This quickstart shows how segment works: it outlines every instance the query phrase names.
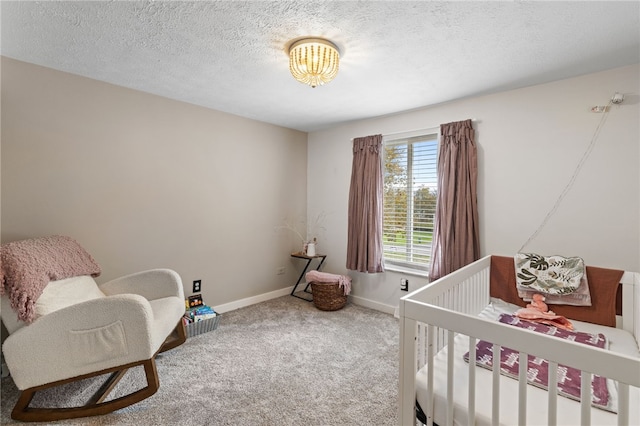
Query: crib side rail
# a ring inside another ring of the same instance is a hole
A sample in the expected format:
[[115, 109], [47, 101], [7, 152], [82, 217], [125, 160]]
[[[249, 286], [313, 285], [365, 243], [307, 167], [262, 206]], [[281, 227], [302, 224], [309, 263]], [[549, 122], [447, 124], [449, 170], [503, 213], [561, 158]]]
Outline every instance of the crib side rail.
[[400, 313], [402, 316], [402, 309], [403, 301], [409, 300], [427, 303], [434, 303], [438, 297], [453, 289], [473, 285], [485, 281], [488, 285], [491, 262], [491, 256], [486, 256], [478, 260], [457, 270], [456, 271], [418, 289], [401, 298], [400, 303]]
[[[405, 308], [405, 324], [411, 324], [415, 328], [419, 322], [426, 324], [430, 334], [426, 337], [427, 359], [432, 359], [438, 336], [434, 331], [438, 328], [451, 330], [450, 337], [455, 333], [460, 333], [471, 337], [470, 351], [474, 350], [476, 341], [480, 339], [493, 343], [495, 348], [505, 346], [521, 353], [520, 361], [526, 363], [526, 355], [533, 355], [548, 360], [551, 366], [569, 365], [589, 374], [583, 373], [583, 395], [587, 395], [582, 403], [582, 424], [590, 424], [590, 388], [591, 374], [596, 374], [617, 381], [620, 388], [620, 406], [619, 424], [628, 424], [629, 399], [628, 394], [629, 386], [640, 388], [640, 359], [550, 336], [470, 315], [453, 312], [447, 309], [419, 302], [407, 301]], [[520, 376], [520, 404], [519, 411], [523, 425], [526, 417], [526, 376]], [[412, 387], [415, 397], [415, 370], [411, 368], [412, 378], [407, 374], [403, 379], [411, 381], [411, 386], [404, 385], [405, 392]], [[469, 401], [469, 419], [473, 419], [474, 411], [472, 403], [475, 399], [474, 390], [470, 390]], [[429, 382], [426, 387], [432, 390], [433, 370], [428, 372]], [[555, 406], [555, 399], [549, 398], [550, 414]], [[499, 374], [494, 374], [494, 385], [499, 379]], [[405, 328], [407, 340], [410, 330]], [[470, 376], [475, 366], [470, 365]], [[475, 354], [471, 353], [470, 358], [475, 360]], [[496, 394], [494, 401], [500, 400]], [[431, 407], [422, 407], [427, 411]], [[411, 350], [405, 347], [405, 352]], [[555, 378], [549, 381], [555, 383]], [[429, 361], [428, 366], [434, 364]]]
[[[406, 296], [402, 299], [419, 301], [459, 312], [475, 315], [479, 314], [490, 302], [490, 275], [491, 257], [487, 256], [448, 275]], [[418, 349], [417, 358], [418, 366], [424, 365], [426, 355], [424, 341], [426, 334], [426, 328], [418, 323], [417, 334], [417, 345]], [[436, 352], [446, 346], [446, 329], [436, 329], [437, 339], [435, 348]], [[401, 316], [403, 315], [401, 301]]]
[[[489, 287], [491, 256], [487, 256], [402, 298], [400, 304], [400, 424], [413, 424], [415, 417], [415, 374], [431, 357], [450, 342], [455, 332], [494, 343], [495, 347], [505, 346], [523, 353], [537, 356], [550, 360], [550, 365], [561, 364], [571, 365], [577, 369], [618, 381], [628, 394], [628, 385], [640, 388], [640, 360], [611, 352], [547, 336], [484, 319], [476, 316], [490, 302]], [[621, 281], [623, 285], [623, 312], [621, 327], [631, 332], [640, 343], [640, 274], [626, 272]], [[583, 412], [588, 413], [589, 404], [583, 403]], [[625, 424], [625, 416], [619, 416], [620, 424]]]
[[475, 316], [453, 312], [436, 306], [431, 306], [415, 302], [411, 302], [406, 308], [407, 316], [416, 321], [493, 343], [535, 356], [596, 374], [640, 388], [640, 359], [571, 341], [562, 339]]
[[[403, 425], [413, 423], [415, 419], [415, 372], [425, 364], [428, 357], [427, 328], [413, 319], [405, 311], [406, 304], [413, 301], [429, 303], [456, 311], [477, 315], [489, 302], [489, 278], [491, 262], [491, 256], [487, 256], [476, 261], [409, 294], [401, 299], [399, 308], [400, 316], [400, 372], [399, 389], [400, 397], [399, 424]], [[446, 329], [434, 328], [432, 332], [439, 336], [434, 346], [431, 350], [436, 352], [447, 344]]]

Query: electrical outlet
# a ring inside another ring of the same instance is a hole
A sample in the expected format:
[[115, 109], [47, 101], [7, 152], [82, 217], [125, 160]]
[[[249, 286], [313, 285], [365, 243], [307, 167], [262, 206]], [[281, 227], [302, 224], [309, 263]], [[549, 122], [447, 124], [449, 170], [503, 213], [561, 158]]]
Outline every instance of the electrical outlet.
[[197, 293], [201, 291], [201, 280], [194, 280], [193, 283], [193, 293]]
[[277, 268], [276, 273], [277, 275], [281, 275], [285, 274], [286, 270], [286, 268], [282, 266]]
[[409, 287], [409, 284], [408, 279], [404, 278], [401, 278], [401, 291], [408, 291]]

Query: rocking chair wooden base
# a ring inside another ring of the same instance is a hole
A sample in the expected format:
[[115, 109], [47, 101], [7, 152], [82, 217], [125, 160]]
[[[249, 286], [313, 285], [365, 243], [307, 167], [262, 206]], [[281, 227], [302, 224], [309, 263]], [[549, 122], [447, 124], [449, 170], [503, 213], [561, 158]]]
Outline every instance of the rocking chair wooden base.
[[[186, 341], [186, 331], [181, 319], [172, 333], [165, 341], [156, 354], [150, 359], [111, 368], [27, 389], [21, 392], [11, 415], [14, 420], [29, 422], [53, 421], [67, 419], [100, 415], [106, 414], [141, 401], [155, 394], [159, 387], [159, 380], [155, 362], [157, 354], [176, 347], [180, 345]], [[29, 406], [36, 392], [81, 380], [102, 375], [111, 373], [107, 380], [89, 400], [84, 406], [57, 408], [35, 408]], [[144, 366], [147, 385], [143, 388], [124, 396], [107, 401], [105, 399], [129, 369], [138, 366]]]

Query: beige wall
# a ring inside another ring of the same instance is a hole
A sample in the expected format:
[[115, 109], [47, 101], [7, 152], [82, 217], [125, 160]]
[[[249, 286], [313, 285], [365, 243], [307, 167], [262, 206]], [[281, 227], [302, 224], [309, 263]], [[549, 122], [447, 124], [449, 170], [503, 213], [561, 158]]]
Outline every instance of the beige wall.
[[[192, 280], [202, 279], [204, 301], [214, 306], [291, 286], [297, 277], [297, 264], [287, 255], [301, 245], [288, 233], [273, 230], [286, 218], [306, 215], [307, 134], [8, 59], [2, 58], [1, 242], [52, 234], [66, 234], [75, 238], [92, 253], [103, 269], [102, 281], [124, 274], [150, 268], [165, 267], [175, 269], [182, 277], [187, 295], [191, 293]], [[286, 275], [275, 275], [280, 266], [286, 266]]]
[[[603, 115], [589, 112], [592, 105], [606, 105], [616, 91], [626, 94], [626, 101], [621, 105], [612, 107], [591, 154], [564, 200], [538, 235], [523, 251], [584, 257], [587, 264], [640, 271], [640, 195], [639, 66], [635, 65], [546, 84], [448, 103], [428, 108], [353, 123], [309, 135], [308, 162], [308, 215], [312, 217], [323, 209], [327, 214], [325, 249], [328, 253], [327, 270], [345, 273], [348, 194], [352, 160], [351, 138], [381, 133], [386, 134], [436, 127], [443, 123], [474, 118], [479, 156], [479, 207], [481, 250], [483, 254], [514, 255], [544, 220], [567, 184], [596, 131]], [[373, 275], [350, 273], [354, 279], [353, 294], [363, 303], [385, 310], [393, 310], [402, 294], [399, 290], [402, 274], [389, 272]], [[411, 290], [428, 282], [424, 277], [408, 276]]]
[[[88, 248], [104, 268], [102, 280], [147, 268], [170, 267], [180, 272], [189, 295], [193, 279], [202, 279], [205, 301], [216, 306], [293, 285], [301, 265], [287, 255], [300, 247], [292, 233], [273, 231], [285, 218], [324, 215], [318, 250], [328, 254], [325, 272], [348, 273], [354, 277], [354, 294], [358, 301], [389, 312], [398, 304], [400, 272], [371, 275], [357, 274], [345, 270], [348, 190], [351, 168], [351, 138], [378, 133], [387, 134], [435, 127], [446, 122], [474, 118], [479, 151], [479, 201], [482, 254], [513, 254], [540, 225], [567, 183], [598, 126], [602, 115], [589, 113], [589, 106], [606, 104], [615, 91], [626, 93], [625, 103], [612, 108], [590, 156], [562, 204], [525, 251], [582, 256], [589, 264], [640, 271], [640, 190], [639, 69], [637, 65], [521, 89], [457, 101], [428, 108], [348, 124], [308, 135], [295, 131], [3, 58], [2, 63], [1, 228], [3, 241], [55, 233], [72, 235]], [[409, 276], [411, 290], [427, 282], [423, 277]], [[281, 265], [287, 269], [286, 275], [275, 275]]]

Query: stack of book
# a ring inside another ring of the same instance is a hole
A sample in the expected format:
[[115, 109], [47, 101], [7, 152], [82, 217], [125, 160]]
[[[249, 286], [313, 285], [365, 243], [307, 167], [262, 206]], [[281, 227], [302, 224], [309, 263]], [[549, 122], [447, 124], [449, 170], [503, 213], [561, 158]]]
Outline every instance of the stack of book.
[[207, 305], [201, 305], [201, 306], [189, 308], [185, 313], [184, 318], [185, 325], [217, 317], [217, 314], [213, 308]]
[[188, 337], [192, 337], [196, 335], [211, 331], [217, 328], [219, 322], [220, 316], [213, 308], [205, 304], [202, 298], [201, 294], [196, 294], [185, 300], [185, 312], [183, 319]]

